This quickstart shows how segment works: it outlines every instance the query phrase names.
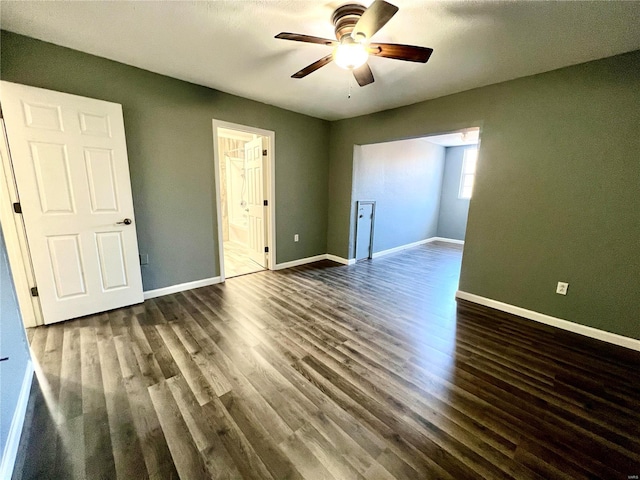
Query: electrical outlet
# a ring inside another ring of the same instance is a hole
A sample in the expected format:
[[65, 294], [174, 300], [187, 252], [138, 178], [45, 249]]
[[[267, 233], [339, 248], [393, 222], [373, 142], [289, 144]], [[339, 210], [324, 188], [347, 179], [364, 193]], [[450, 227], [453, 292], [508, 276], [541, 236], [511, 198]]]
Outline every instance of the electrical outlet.
[[299, 234], [295, 234], [294, 237], [294, 242], [298, 242], [299, 240]]
[[558, 282], [556, 292], [557, 294], [566, 295], [567, 295], [568, 288], [569, 284], [565, 282]]

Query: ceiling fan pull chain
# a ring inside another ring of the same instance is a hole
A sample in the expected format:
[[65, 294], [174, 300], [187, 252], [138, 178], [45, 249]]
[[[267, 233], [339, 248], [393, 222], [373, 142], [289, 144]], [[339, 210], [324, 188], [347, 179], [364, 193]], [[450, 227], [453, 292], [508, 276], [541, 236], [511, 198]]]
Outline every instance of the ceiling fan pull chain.
[[348, 81], [348, 99], [352, 98], [351, 97], [351, 92], [352, 82], [350, 78]]

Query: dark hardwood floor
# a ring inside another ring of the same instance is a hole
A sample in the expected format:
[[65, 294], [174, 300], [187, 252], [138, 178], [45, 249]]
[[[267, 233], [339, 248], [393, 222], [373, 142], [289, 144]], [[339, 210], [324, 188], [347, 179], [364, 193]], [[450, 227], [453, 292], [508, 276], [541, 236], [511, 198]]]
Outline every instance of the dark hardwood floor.
[[453, 479], [504, 478], [627, 479], [640, 474], [640, 356], [636, 353], [464, 302], [454, 303], [462, 252], [458, 246], [434, 243], [349, 267], [323, 262], [276, 272], [263, 272], [231, 279], [223, 284], [162, 297], [137, 306], [28, 331], [37, 371], [14, 479], [165, 479], [237, 478], [260, 479]]

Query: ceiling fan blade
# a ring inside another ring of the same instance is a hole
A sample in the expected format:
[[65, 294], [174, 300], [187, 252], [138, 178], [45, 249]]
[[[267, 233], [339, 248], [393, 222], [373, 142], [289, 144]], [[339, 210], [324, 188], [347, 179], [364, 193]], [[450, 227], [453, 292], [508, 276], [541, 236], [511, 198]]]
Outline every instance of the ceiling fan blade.
[[371, 43], [369, 46], [369, 53], [373, 55], [400, 60], [425, 63], [428, 61], [433, 51], [431, 48], [409, 45], [382, 43]]
[[358, 34], [363, 35], [368, 40], [385, 25], [396, 13], [398, 11], [398, 7], [382, 0], [376, 0], [362, 15], [356, 24], [352, 32], [352, 37], [357, 40]]
[[338, 41], [318, 37], [301, 34], [283, 32], [275, 36], [275, 38], [295, 41], [325, 45], [330, 46], [338, 45]]
[[366, 62], [363, 65], [352, 71], [356, 80], [361, 87], [365, 86], [374, 82], [373, 74], [370, 68]]
[[292, 78], [298, 78], [296, 79], [302, 78], [310, 74], [329, 63], [333, 60], [333, 53], [326, 56], [311, 64], [292, 75]]

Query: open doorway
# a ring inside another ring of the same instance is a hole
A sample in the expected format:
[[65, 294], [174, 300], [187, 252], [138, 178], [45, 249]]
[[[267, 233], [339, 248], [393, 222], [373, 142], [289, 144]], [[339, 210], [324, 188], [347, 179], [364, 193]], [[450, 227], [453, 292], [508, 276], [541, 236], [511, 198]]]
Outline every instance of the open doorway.
[[468, 128], [455, 132], [376, 144], [356, 146], [354, 153], [354, 203], [355, 209], [352, 248], [356, 261], [385, 255], [426, 243], [441, 242], [463, 245], [466, 238], [466, 227], [470, 200], [472, 195], [479, 141], [479, 128]]
[[214, 145], [219, 241], [221, 279], [258, 272], [272, 268], [273, 244], [270, 240], [274, 238], [273, 225], [273, 188], [272, 181], [274, 133], [250, 127], [214, 121]]
[[467, 217], [472, 198], [479, 144], [479, 128], [469, 128], [450, 133], [369, 145], [362, 145], [354, 147], [353, 202], [351, 257], [364, 268], [369, 268], [367, 262], [384, 262], [386, 269], [400, 268], [405, 275], [428, 280], [433, 287], [432, 292], [423, 299], [440, 312], [445, 322], [455, 319], [455, 303], [450, 301], [458, 291], [463, 252], [467, 238]]

